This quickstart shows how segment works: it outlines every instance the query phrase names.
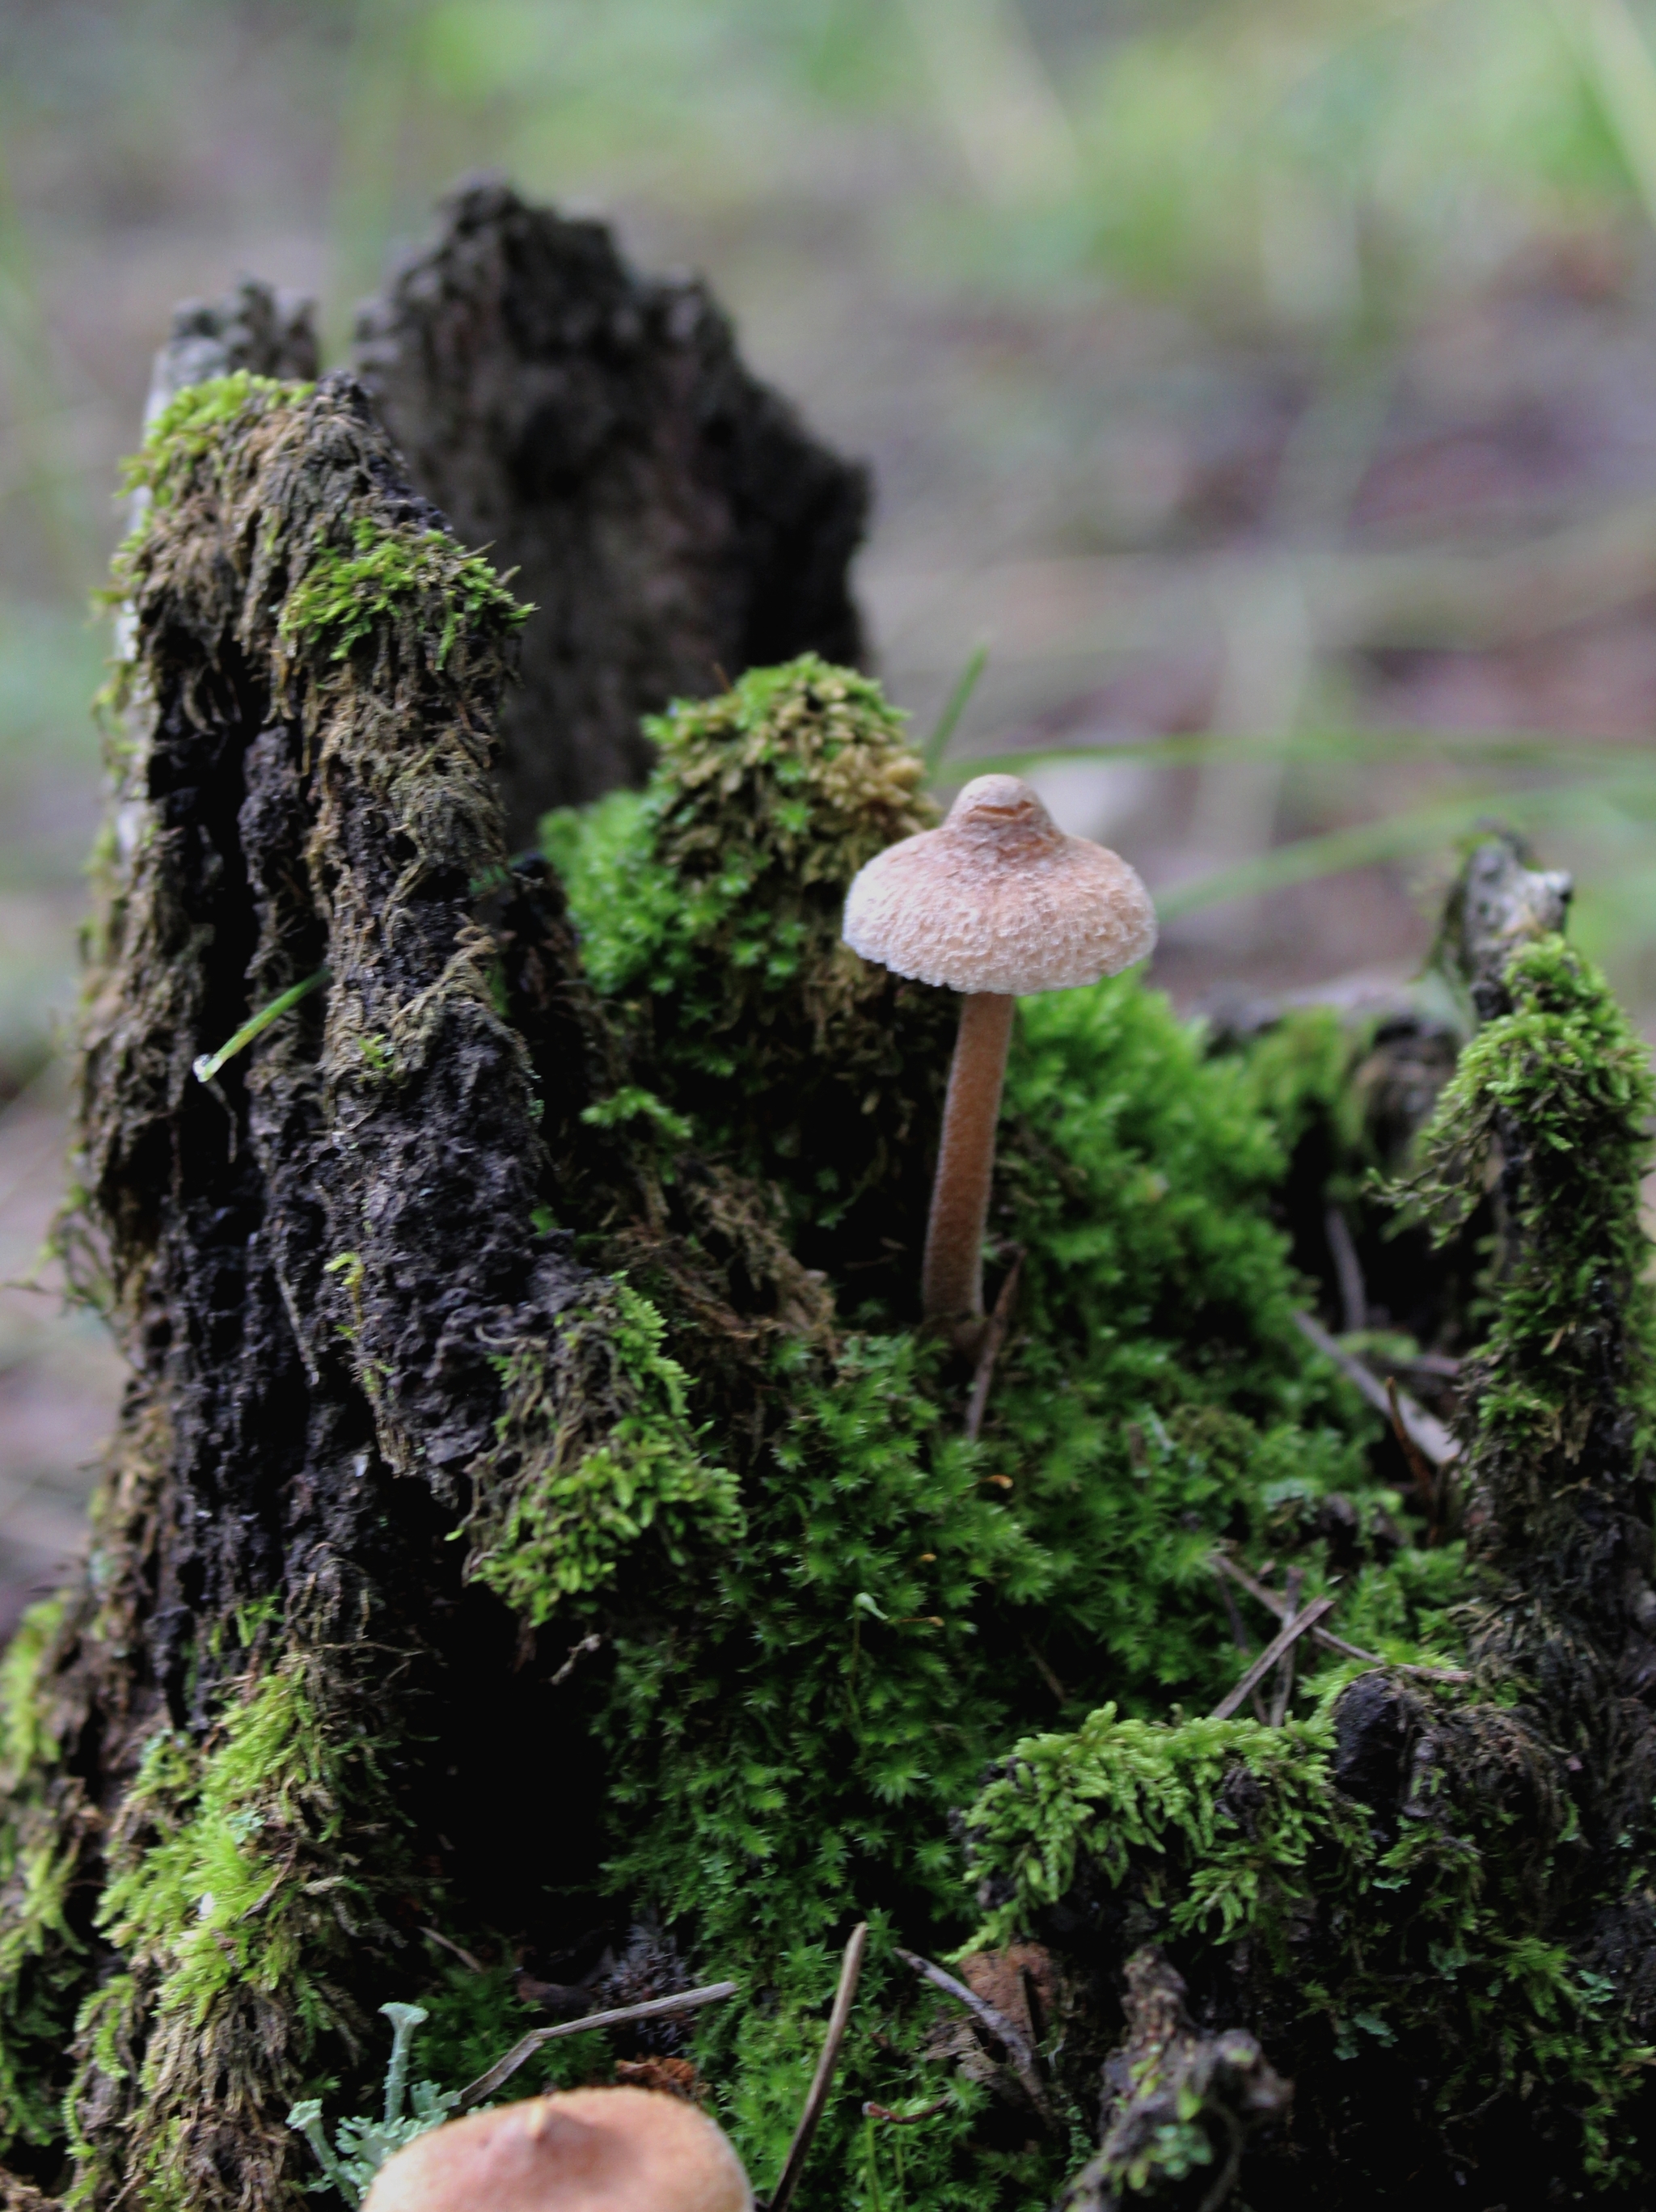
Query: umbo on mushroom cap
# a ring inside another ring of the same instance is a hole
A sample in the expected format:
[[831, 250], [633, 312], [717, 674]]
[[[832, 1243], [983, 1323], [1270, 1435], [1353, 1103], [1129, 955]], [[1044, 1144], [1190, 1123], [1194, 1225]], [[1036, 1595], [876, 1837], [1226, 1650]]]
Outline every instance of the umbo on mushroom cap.
[[1135, 871], [1111, 850], [1059, 831], [1033, 787], [1014, 775], [991, 775], [975, 779], [960, 792], [944, 824], [891, 845], [859, 871], [847, 895], [843, 934], [854, 951], [902, 975], [962, 993], [1019, 995], [1092, 983], [1146, 957], [1155, 943], [1156, 921], [1149, 896]]
[[679, 2098], [635, 2087], [617, 2086], [565, 2092], [466, 2115], [416, 2139], [395, 2154], [376, 2175], [363, 2212], [752, 2212], [752, 2187], [731, 2144], [714, 2122]]

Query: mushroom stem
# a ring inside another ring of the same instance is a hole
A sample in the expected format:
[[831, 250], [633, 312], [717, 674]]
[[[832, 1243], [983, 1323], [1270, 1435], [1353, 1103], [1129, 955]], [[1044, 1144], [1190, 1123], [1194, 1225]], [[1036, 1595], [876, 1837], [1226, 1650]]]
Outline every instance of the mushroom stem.
[[950, 1074], [923, 1259], [922, 1303], [926, 1321], [947, 1322], [983, 1318], [982, 1249], [990, 1189], [998, 1117], [1015, 1000], [1008, 994], [982, 992], [965, 995]]

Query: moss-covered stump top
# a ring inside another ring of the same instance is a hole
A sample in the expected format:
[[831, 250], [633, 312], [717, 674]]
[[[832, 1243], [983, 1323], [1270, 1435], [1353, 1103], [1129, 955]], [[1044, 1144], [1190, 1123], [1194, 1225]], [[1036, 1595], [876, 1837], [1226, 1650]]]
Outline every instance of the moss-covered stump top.
[[706, 703], [681, 703], [647, 725], [661, 754], [647, 792], [613, 795], [587, 816], [555, 815], [543, 826], [549, 850], [563, 872], [582, 934], [585, 969], [624, 1030], [638, 1083], [689, 1117], [705, 1146], [784, 1189], [797, 1250], [812, 1265], [856, 1253], [871, 1296], [886, 1291], [907, 1310], [928, 1182], [928, 1138], [939, 1109], [953, 1011], [946, 999], [862, 962], [840, 942], [841, 908], [849, 879], [876, 851], [938, 820], [902, 721], [868, 678], [811, 657], [748, 675], [728, 695]]

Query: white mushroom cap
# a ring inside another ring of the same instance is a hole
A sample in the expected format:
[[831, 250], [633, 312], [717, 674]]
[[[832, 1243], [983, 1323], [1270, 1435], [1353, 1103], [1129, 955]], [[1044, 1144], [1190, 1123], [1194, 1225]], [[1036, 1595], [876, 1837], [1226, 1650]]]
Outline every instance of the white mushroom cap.
[[993, 774], [975, 779], [960, 792], [944, 824], [888, 847], [860, 871], [847, 893], [843, 935], [853, 950], [904, 976], [962, 993], [1019, 995], [1092, 983], [1146, 957], [1156, 943], [1156, 921], [1149, 896], [1134, 868], [1109, 849], [1059, 831], [1035, 790], [1017, 777]]
[[715, 2124], [682, 2099], [631, 2086], [568, 2091], [465, 2116], [418, 2137], [387, 2162], [369, 2189], [363, 2212], [752, 2212], [752, 2187], [732, 2146]]

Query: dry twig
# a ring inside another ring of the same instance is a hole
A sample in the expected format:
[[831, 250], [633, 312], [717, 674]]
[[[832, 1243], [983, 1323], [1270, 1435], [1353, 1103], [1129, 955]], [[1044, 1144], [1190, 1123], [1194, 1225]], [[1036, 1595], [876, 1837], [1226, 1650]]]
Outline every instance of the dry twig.
[[[1392, 1407], [1388, 1390], [1364, 1364], [1345, 1348], [1309, 1314], [1296, 1310], [1293, 1318], [1312, 1346], [1332, 1361], [1377, 1411], [1391, 1419]], [[1446, 1426], [1417, 1403], [1407, 1392], [1396, 1391], [1401, 1419], [1416, 1449], [1438, 1468], [1446, 1466], [1458, 1455], [1458, 1447]]]
[[581, 1657], [596, 1651], [602, 1646], [604, 1637], [594, 1632], [570, 1647], [565, 1660], [551, 1677], [549, 1686], [557, 1687], [572, 1674]]
[[767, 2212], [784, 2212], [796, 2191], [812, 2142], [825, 2109], [855, 1996], [868, 1936], [867, 1922], [854, 1927], [843, 1956], [839, 1981], [822, 2050], [804, 2107], [780, 2176], [769, 2201]]
[[[1337, 1655], [1394, 1673], [1415, 1674], [1450, 1682], [1461, 1682], [1470, 1679], [1464, 1669], [1387, 1661], [1381, 1656], [1351, 1643], [1318, 1625], [1310, 1631], [1313, 1642]], [[1209, 1564], [1216, 1573], [1229, 1578], [1258, 1601], [1281, 1621], [1288, 1616], [1283, 1597], [1257, 1580], [1221, 1551], [1210, 1554]]]
[[[1292, 1694], [1295, 1669], [1295, 1651], [1291, 1644], [1279, 1662], [1269, 1714], [1269, 1725], [1281, 1727], [1285, 1720]], [[1291, 1623], [1297, 1618], [1305, 1577], [1303, 1570], [1295, 1567], [1288, 1571], [1285, 1579], [1285, 1623]]]
[[1005, 2015], [953, 1975], [918, 1954], [898, 1948], [897, 1955], [920, 1976], [968, 2008], [1008, 2052], [1019, 2079], [1035, 2109], [1044, 2117], [1049, 2110], [1045, 2092], [1037, 2070], [1034, 2050], [1029, 2040]]
[[978, 1439], [986, 1409], [995, 1364], [1008, 1333], [1020, 1279], [1024, 1255], [1021, 1248], [1014, 1255], [999, 1292], [985, 1334], [977, 1364], [965, 1424], [965, 1439], [971, 1443]]
[[1334, 1265], [1340, 1297], [1343, 1327], [1348, 1334], [1361, 1331], [1367, 1325], [1367, 1300], [1366, 1287], [1354, 1239], [1343, 1212], [1332, 1203], [1324, 1209], [1324, 1235]]
[[422, 1935], [454, 1955], [462, 1965], [473, 1972], [481, 1973], [487, 1971], [480, 1960], [454, 1941], [434, 1928], [427, 1926], [421, 1929]]
[[738, 1983], [727, 1981], [622, 2008], [595, 2013], [531, 2032], [460, 2093], [458, 2109], [466, 2112], [494, 2094], [543, 2045], [557, 2038], [695, 2008], [737, 1993]]
[[[1245, 1662], [1251, 1661], [1253, 1655], [1251, 1644], [1248, 1638], [1234, 1599], [1228, 1586], [1221, 1580], [1221, 1592], [1234, 1644]], [[1268, 1724], [1267, 1711], [1259, 1688], [1256, 1686], [1250, 1694], [1256, 1717], [1263, 1724]]]
[[1300, 1637], [1310, 1632], [1335, 1603], [1333, 1598], [1325, 1596], [1316, 1599], [1293, 1618], [1286, 1621], [1276, 1636], [1242, 1678], [1213, 1711], [1210, 1717], [1221, 1720], [1232, 1717], [1250, 1691], [1273, 1668]]
[[1393, 1431], [1408, 1462], [1428, 1521], [1428, 1544], [1435, 1543], [1439, 1531], [1439, 1476], [1428, 1464], [1405, 1422], [1401, 1407], [1399, 1391], [1394, 1376], [1387, 1376], [1385, 1386]]

